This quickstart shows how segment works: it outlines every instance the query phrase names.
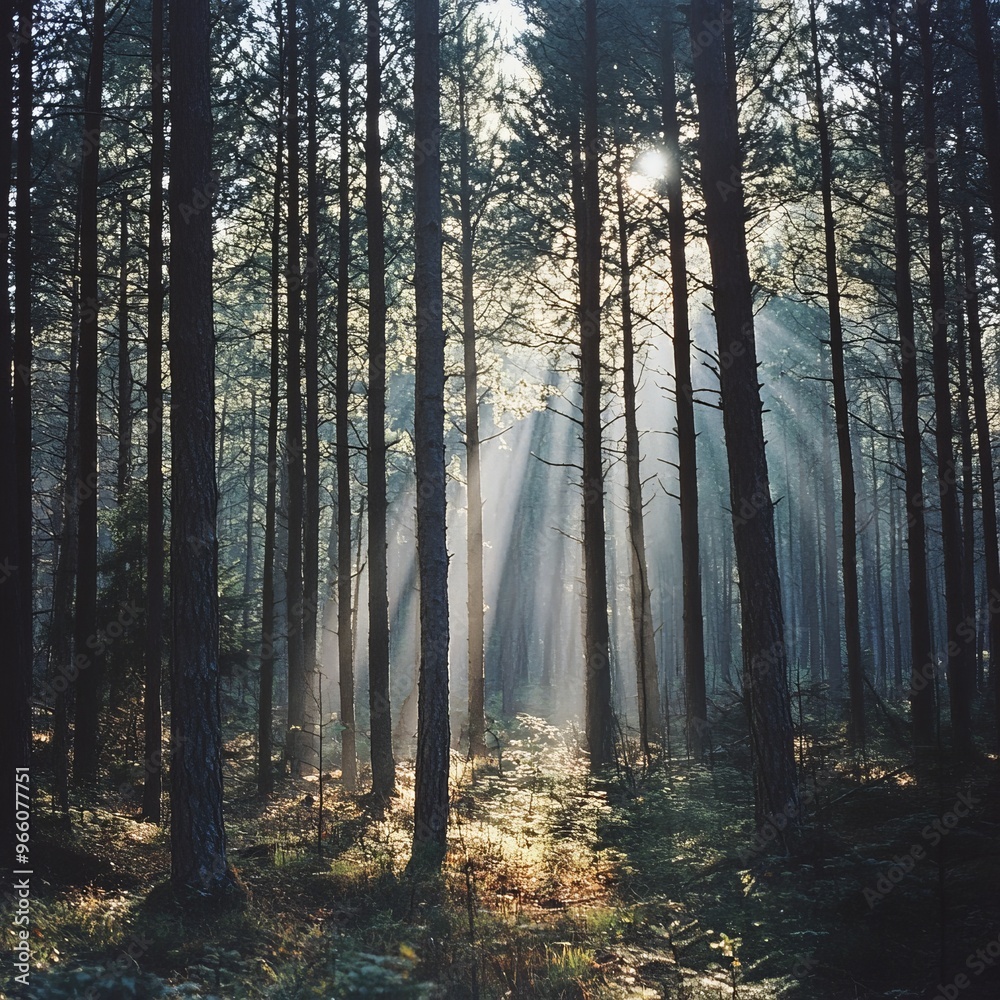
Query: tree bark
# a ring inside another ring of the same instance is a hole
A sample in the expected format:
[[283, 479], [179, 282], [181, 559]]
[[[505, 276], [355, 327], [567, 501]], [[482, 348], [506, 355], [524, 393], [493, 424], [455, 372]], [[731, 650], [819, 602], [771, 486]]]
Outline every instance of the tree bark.
[[349, 310], [351, 251], [351, 203], [350, 180], [351, 126], [350, 101], [351, 95], [350, 22], [345, 5], [341, 10], [338, 21], [339, 41], [339, 193], [337, 294], [336, 402], [337, 534], [337, 605], [338, 657], [342, 751], [342, 779], [346, 790], [354, 792], [357, 787], [357, 768], [352, 581], [352, 506], [350, 444], [350, 377]]
[[662, 103], [666, 162], [665, 186], [667, 195], [669, 252], [670, 256], [675, 400], [681, 528], [685, 688], [687, 736], [693, 755], [700, 759], [710, 739], [707, 717], [704, 632], [698, 509], [697, 451], [691, 364], [692, 342], [689, 315], [686, 254], [687, 227], [683, 195], [674, 34], [680, 27], [675, 16], [675, 0], [664, 0], [661, 16], [661, 54], [663, 85]]
[[445, 857], [448, 816], [450, 740], [448, 654], [449, 641], [448, 558], [446, 539], [446, 476], [444, 439], [445, 341], [442, 311], [442, 222], [440, 140], [440, 23], [439, 0], [415, 0], [414, 131], [416, 358], [414, 429], [415, 448], [417, 540], [420, 582], [420, 651], [414, 833], [411, 866], [438, 869]]
[[[730, 497], [741, 601], [745, 695], [749, 718], [756, 818], [759, 823], [797, 803], [798, 799], [787, 676], [787, 660], [774, 528], [774, 512], [770, 492], [758, 381], [752, 295], [747, 252], [738, 127], [732, 109], [725, 46], [716, 38], [692, 60], [699, 113], [702, 184], [705, 199], [707, 236], [711, 261], [724, 428], [730, 475]], [[691, 38], [695, 44], [704, 23], [725, 23], [720, 0], [695, 0], [690, 9]], [[791, 820], [782, 839], [797, 825]]]
[[307, 670], [304, 657], [303, 522], [304, 483], [303, 458], [301, 280], [300, 158], [298, 96], [299, 74], [298, 14], [296, 0], [289, 0], [287, 7], [287, 143], [288, 147], [286, 308], [287, 312], [286, 405], [285, 448], [288, 478], [288, 542], [285, 573], [286, 585], [288, 695], [287, 733], [285, 753], [291, 775], [299, 775], [305, 762], [308, 742], [305, 737], [307, 688]]
[[640, 444], [636, 416], [633, 319], [631, 295], [631, 264], [628, 246], [628, 224], [625, 206], [620, 144], [615, 140], [615, 180], [622, 306], [623, 368], [628, 523], [630, 562], [629, 573], [633, 631], [636, 659], [640, 744], [646, 758], [662, 738], [662, 724], [654, 627], [647, 567], [643, 512]]
[[474, 230], [471, 175], [467, 69], [463, 22], [458, 29], [461, 40], [457, 68], [459, 129], [459, 192], [461, 235], [461, 260], [466, 464], [467, 484], [467, 560], [468, 570], [467, 593], [468, 634], [468, 735], [470, 756], [485, 755], [485, 607], [483, 561], [484, 557], [480, 444], [477, 343], [475, 305]]
[[583, 442], [583, 535], [585, 594], [585, 720], [591, 771], [597, 771], [613, 761], [614, 755], [604, 504], [601, 395], [601, 217], [599, 171], [600, 134], [598, 116], [598, 34], [596, 0], [584, 0], [585, 24], [583, 74], [583, 125], [582, 210], [579, 215], [583, 228], [578, 227], [579, 279], [580, 372], [582, 396]]
[[[821, 189], [823, 209], [826, 293], [830, 330], [830, 348], [838, 454], [841, 480], [842, 567], [844, 598], [844, 628], [846, 640], [849, 707], [848, 736], [855, 745], [863, 745], [866, 738], [863, 665], [861, 655], [857, 554], [856, 490], [850, 427], [849, 402], [847, 392], [843, 328], [837, 259], [836, 225], [833, 207], [833, 152], [823, 87], [815, 0], [810, 0], [810, 31], [814, 96], [821, 155]], [[839, 682], [841, 670], [838, 656], [834, 677]], [[839, 685], [831, 677], [831, 687], [837, 692]]]
[[75, 664], [77, 671], [75, 715], [74, 780], [80, 784], [95, 784], [98, 772], [98, 732], [103, 676], [103, 661], [97, 623], [98, 550], [98, 342], [99, 338], [98, 231], [99, 164], [104, 58], [105, 0], [95, 0], [91, 25], [91, 46], [85, 102], [81, 176], [80, 272], [81, 320], [78, 382], [79, 400], [79, 530], [74, 632]]
[[146, 389], [147, 393], [147, 532], [145, 682], [143, 710], [144, 727], [145, 773], [141, 817], [159, 824], [161, 817], [162, 765], [161, 754], [162, 734], [161, 689], [162, 684], [164, 557], [162, 333], [164, 297], [163, 266], [163, 204], [162, 189], [165, 164], [164, 80], [164, 0], [152, 0], [151, 69], [152, 104], [150, 170]]
[[176, 888], [211, 895], [229, 889], [234, 882], [226, 858], [226, 835], [223, 818], [222, 743], [218, 656], [219, 642], [217, 504], [214, 457], [215, 417], [215, 366], [212, 267], [212, 206], [195, 207], [211, 198], [217, 184], [212, 171], [212, 124], [210, 69], [210, 17], [208, 0], [173, 0], [171, 22], [184, 25], [184, 42], [171, 51], [172, 158], [169, 189], [171, 250], [170, 269], [170, 367], [172, 394], [171, 589], [173, 623], [171, 706], [172, 755], [171, 768], [171, 835], [172, 881]]
[[131, 411], [133, 382], [130, 358], [128, 282], [129, 231], [128, 226], [128, 202], [123, 193], [120, 204], [119, 253], [118, 322], [117, 366], [118, 386], [117, 402], [118, 452], [116, 471], [116, 500], [120, 505], [125, 498], [131, 481], [132, 415]]
[[900, 0], [890, 0], [890, 66], [892, 195], [893, 199], [896, 308], [901, 359], [902, 427], [904, 451], [910, 610], [911, 662], [910, 702], [915, 746], [928, 746], [933, 740], [934, 712], [934, 665], [931, 642], [926, 550], [917, 357], [915, 341], [913, 296], [911, 276], [911, 254], [902, 73], [902, 54], [899, 22]]
[[393, 757], [389, 668], [389, 624], [387, 578], [387, 527], [385, 408], [386, 380], [386, 311], [384, 217], [382, 190], [381, 142], [379, 124], [381, 109], [381, 33], [379, 0], [366, 0], [367, 23], [366, 82], [365, 196], [368, 236], [369, 319], [368, 340], [369, 377], [367, 395], [367, 435], [369, 618], [369, 694], [372, 772], [372, 792], [376, 799], [386, 800], [395, 791], [395, 763]]

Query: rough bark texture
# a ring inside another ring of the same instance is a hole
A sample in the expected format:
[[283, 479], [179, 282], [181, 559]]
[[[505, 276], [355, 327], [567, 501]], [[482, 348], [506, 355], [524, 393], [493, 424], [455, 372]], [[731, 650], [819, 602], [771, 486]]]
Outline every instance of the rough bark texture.
[[694, 757], [701, 757], [708, 740], [703, 611], [701, 586], [696, 434], [691, 376], [691, 337], [689, 317], [686, 254], [686, 217], [683, 197], [674, 36], [681, 26], [676, 15], [674, 0], [664, 0], [661, 18], [661, 52], [663, 83], [663, 114], [666, 167], [665, 185], [667, 197], [671, 287], [675, 397], [681, 530], [686, 718], [689, 744]]
[[351, 534], [352, 530], [352, 510], [350, 452], [350, 374], [349, 325], [351, 246], [350, 152], [351, 148], [351, 67], [349, 37], [350, 23], [345, 6], [341, 11], [338, 23], [340, 50], [339, 61], [339, 193], [337, 297], [336, 396], [337, 540], [337, 620], [340, 699], [340, 719], [342, 726], [342, 779], [346, 790], [355, 791], [357, 784], [353, 607], [351, 582], [352, 572]]
[[152, 103], [150, 177], [150, 207], [148, 259], [147, 357], [146, 376], [147, 406], [147, 537], [145, 683], [143, 708], [145, 764], [141, 816], [158, 824], [161, 817], [162, 763], [160, 756], [162, 740], [162, 716], [161, 712], [163, 585], [164, 581], [163, 472], [162, 316], [164, 303], [163, 260], [163, 185], [165, 145], [163, 71], [163, 0], [152, 0], [151, 71]]
[[381, 182], [381, 142], [379, 128], [381, 105], [381, 65], [379, 0], [366, 0], [367, 15], [365, 160], [369, 298], [367, 424], [369, 623], [369, 694], [372, 772], [372, 791], [376, 798], [387, 799], [395, 790], [395, 763], [393, 758], [389, 668], [389, 625], [387, 575], [387, 528], [385, 409], [386, 377], [386, 308], [384, 222]]
[[414, 433], [415, 447], [417, 541], [420, 584], [420, 649], [414, 829], [412, 867], [438, 868], [445, 856], [449, 799], [448, 785], [450, 746], [448, 652], [449, 643], [448, 582], [448, 557], [446, 541], [446, 478], [444, 444], [444, 333], [442, 313], [442, 226], [440, 136], [440, 20], [438, 0], [415, 0], [414, 113], [415, 135], [414, 153], [416, 354]]
[[599, 176], [598, 67], [598, 34], [596, 0], [586, 0], [583, 81], [583, 142], [582, 211], [578, 212], [579, 277], [580, 293], [579, 318], [581, 344], [580, 368], [583, 428], [583, 528], [585, 599], [584, 621], [586, 734], [591, 769], [596, 771], [612, 761], [614, 754], [607, 585], [601, 402], [601, 216]]
[[902, 431], [904, 446], [905, 483], [909, 572], [911, 659], [910, 699], [914, 741], [917, 746], [928, 746], [933, 740], [934, 701], [934, 669], [930, 631], [930, 611], [928, 595], [918, 377], [915, 339], [913, 293], [910, 269], [911, 253], [907, 197], [908, 185], [902, 83], [902, 56], [899, 24], [899, 0], [890, 0], [890, 27], [891, 157], [894, 230], [896, 309], [901, 358]]
[[81, 314], [78, 380], [79, 402], [79, 523], [74, 635], [75, 663], [77, 670], [75, 717], [74, 779], [80, 784], [94, 784], [98, 769], [98, 730], [102, 686], [103, 658], [99, 653], [97, 610], [97, 549], [98, 543], [97, 506], [98, 366], [99, 313], [98, 262], [98, 174], [102, 112], [105, 0], [95, 0], [91, 28], [91, 48], [86, 91], [80, 186], [80, 275]]
[[[712, 272], [724, 428], [730, 475], [730, 497], [741, 602], [745, 697], [749, 719], [757, 823], [797, 802], [798, 797], [787, 681], [787, 658], [775, 542], [774, 514], [769, 485], [758, 381], [752, 298], [744, 223], [745, 214], [740, 165], [740, 144], [723, 41], [717, 38], [700, 50], [693, 63], [700, 132], [701, 171]], [[692, 40], [696, 40], [705, 23], [727, 23], [719, 0], [695, 0], [690, 9]]]
[[[831, 141], [823, 87], [815, 2], [810, 2], [810, 28], [814, 98], [821, 157], [821, 189], [823, 209], [826, 294], [830, 328], [830, 347], [837, 443], [841, 482], [842, 565], [844, 598], [844, 627], [846, 643], [849, 696], [849, 736], [854, 743], [863, 744], [865, 739], [864, 686], [860, 631], [857, 550], [856, 492], [846, 380], [844, 344], [837, 262], [836, 226], [833, 208], [833, 189], [834, 179]], [[831, 688], [838, 693], [840, 685], [839, 636], [837, 646], [838, 656], [830, 677]]]
[[659, 744], [663, 734], [651, 594], [648, 577], [644, 529], [640, 446], [636, 415], [633, 320], [631, 296], [631, 265], [628, 246], [628, 225], [625, 205], [620, 146], [616, 144], [615, 179], [621, 289], [623, 347], [623, 380], [625, 427], [627, 498], [630, 563], [630, 595], [636, 663], [640, 743], [644, 754], [648, 757], [652, 747]]
[[172, 0], [171, 20], [185, 27], [184, 44], [173, 46], [171, 75], [172, 157], [169, 194], [171, 238], [170, 281], [170, 338], [172, 478], [171, 485], [172, 708], [171, 815], [172, 881], [176, 887], [211, 895], [233, 884], [226, 856], [226, 836], [223, 819], [222, 746], [218, 658], [219, 630], [215, 463], [215, 363], [212, 284], [212, 194], [216, 186], [212, 170], [212, 114], [210, 100], [210, 17], [208, 0]]

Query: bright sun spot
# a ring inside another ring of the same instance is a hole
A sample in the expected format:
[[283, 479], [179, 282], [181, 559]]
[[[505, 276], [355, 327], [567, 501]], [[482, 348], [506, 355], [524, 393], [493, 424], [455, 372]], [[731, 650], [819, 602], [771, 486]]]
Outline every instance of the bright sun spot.
[[643, 179], [650, 180], [661, 180], [666, 176], [667, 160], [665, 153], [661, 150], [653, 148], [640, 153], [636, 158], [633, 164], [633, 172]]

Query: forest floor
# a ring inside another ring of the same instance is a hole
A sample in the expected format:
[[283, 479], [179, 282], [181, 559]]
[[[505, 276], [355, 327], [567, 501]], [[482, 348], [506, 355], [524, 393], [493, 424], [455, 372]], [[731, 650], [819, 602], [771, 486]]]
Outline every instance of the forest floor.
[[679, 998], [723, 1000], [781, 997], [813, 1000], [881, 997], [962, 1000], [1000, 997], [1000, 776], [995, 755], [953, 765], [945, 754], [918, 772], [898, 736], [872, 741], [866, 764], [847, 755], [839, 727], [818, 725], [798, 746], [804, 779], [803, 835], [790, 853], [775, 852], [770, 831], [754, 829], [746, 743], [739, 735], [739, 712], [733, 709], [715, 728], [715, 750], [705, 763], [630, 760], [602, 781], [591, 778], [575, 750], [575, 734], [522, 715], [499, 732], [500, 752], [474, 766], [456, 757], [449, 855], [443, 880], [435, 886], [412, 883], [404, 873], [412, 835], [412, 770], [400, 765], [400, 793], [385, 818], [377, 819], [333, 780], [325, 784], [322, 839], [316, 780], [291, 781], [266, 808], [255, 801], [251, 743], [234, 735], [226, 754], [230, 860], [251, 895], [245, 908], [202, 916], [173, 908], [154, 889], [169, 873], [168, 830], [132, 820], [120, 804], [73, 810], [70, 831], [37, 801], [33, 831], [32, 986], [10, 998], [103, 1000], [171, 996], [274, 1000], [383, 998]]

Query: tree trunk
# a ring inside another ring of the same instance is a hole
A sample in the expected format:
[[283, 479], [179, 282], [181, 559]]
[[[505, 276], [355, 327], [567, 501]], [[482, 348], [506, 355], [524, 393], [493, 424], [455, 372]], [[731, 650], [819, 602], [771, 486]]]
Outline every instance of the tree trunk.
[[623, 369], [628, 523], [630, 559], [629, 577], [637, 678], [640, 742], [644, 756], [648, 758], [652, 748], [662, 740], [662, 724], [650, 587], [648, 578], [643, 513], [640, 444], [636, 417], [633, 322], [631, 295], [631, 265], [628, 246], [628, 227], [625, 207], [620, 145], [615, 139], [615, 178], [622, 298]]
[[[745, 695], [749, 718], [757, 824], [797, 803], [798, 796], [787, 680], [787, 660], [774, 528], [774, 511], [770, 493], [758, 382], [752, 296], [744, 226], [745, 208], [741, 183], [739, 127], [733, 115], [724, 45], [717, 38], [694, 59], [694, 81], [699, 110], [702, 185], [706, 207], [706, 226], [712, 269], [724, 427], [730, 474], [730, 497], [741, 600]], [[720, 0], [695, 0], [690, 9], [692, 39], [696, 38], [704, 23], [724, 23]]]
[[444, 440], [445, 338], [443, 325], [441, 167], [440, 152], [440, 23], [439, 0], [415, 0], [414, 111], [414, 144], [416, 355], [414, 436], [415, 449], [417, 538], [420, 581], [420, 652], [416, 773], [412, 867], [439, 868], [445, 856], [449, 799], [448, 785], [450, 752], [448, 650], [449, 645], [448, 558], [446, 539], [446, 477]]
[[351, 90], [351, 70], [349, 37], [350, 23], [345, 6], [341, 9], [338, 25], [340, 36], [339, 93], [339, 201], [338, 240], [336, 384], [337, 551], [337, 613], [340, 719], [342, 726], [342, 779], [346, 790], [353, 792], [357, 787], [357, 770], [352, 582], [352, 506], [350, 444], [350, 378], [349, 309], [351, 253], [351, 203], [350, 180], [351, 126], [350, 104]]
[[184, 42], [171, 52], [172, 159], [169, 190], [171, 237], [170, 286], [170, 367], [172, 394], [171, 589], [173, 620], [171, 708], [172, 749], [171, 774], [171, 833], [172, 881], [176, 888], [211, 895], [233, 886], [226, 856], [226, 836], [223, 819], [222, 744], [218, 657], [219, 629], [218, 595], [217, 490], [214, 461], [215, 409], [215, 364], [212, 286], [212, 214], [210, 205], [200, 210], [192, 207], [210, 199], [216, 183], [212, 172], [212, 115], [210, 99], [210, 17], [208, 0], [175, 0], [171, 12], [174, 23], [184, 25]]
[[[270, 344], [268, 417], [266, 450], [267, 480], [265, 510], [264, 554], [262, 576], [262, 633], [259, 675], [257, 788], [258, 796], [264, 800], [272, 794], [274, 782], [272, 750], [275, 646], [275, 579], [278, 469], [277, 446], [279, 416], [280, 350], [280, 259], [283, 176], [284, 132], [279, 130], [276, 142], [271, 228]], [[284, 61], [282, 1], [276, 0], [275, 21], [277, 26], [279, 51], [278, 98], [279, 121], [284, 121]]]
[[128, 202], [123, 193], [120, 204], [118, 314], [117, 373], [118, 384], [117, 407], [118, 450], [116, 472], [116, 500], [120, 506], [126, 496], [131, 480], [132, 421], [131, 409], [133, 380], [130, 359], [128, 281], [129, 234], [128, 225]]
[[[849, 737], [855, 745], [863, 745], [866, 737], [863, 669], [861, 650], [857, 560], [856, 491], [850, 428], [849, 402], [847, 393], [844, 344], [837, 259], [836, 224], [833, 209], [833, 191], [834, 179], [831, 141], [823, 88], [815, 0], [810, 0], [810, 28], [814, 97], [821, 156], [821, 187], [823, 208], [826, 293], [830, 327], [830, 348], [837, 441], [841, 483], [842, 566], [844, 598], [844, 628], [846, 640], [849, 707]], [[835, 694], [839, 691], [841, 668], [838, 655], [831, 686]]]
[[[987, 164], [993, 240], [995, 249], [993, 266], [1000, 277], [1000, 248], [1000, 223], [1000, 104], [998, 100], [996, 76], [996, 58], [993, 39], [993, 20], [990, 15], [989, 0], [970, 0], [970, 14], [978, 76], [984, 150]], [[998, 712], [1000, 712], [1000, 695], [998, 695]]]
[[703, 611], [701, 586], [696, 433], [690, 356], [692, 345], [689, 317], [686, 254], [686, 221], [683, 195], [676, 73], [674, 32], [678, 30], [674, 0], [664, 0], [661, 16], [663, 98], [662, 103], [666, 165], [665, 185], [667, 194], [669, 251], [670, 255], [675, 397], [677, 425], [683, 595], [684, 661], [688, 738], [694, 757], [700, 758], [709, 740], [707, 713]]
[[923, 76], [922, 86], [924, 166], [926, 197], [935, 410], [935, 436], [942, 529], [947, 635], [943, 646], [949, 652], [947, 673], [950, 696], [953, 746], [966, 753], [972, 746], [972, 704], [975, 685], [974, 668], [968, 642], [962, 642], [963, 603], [962, 538], [957, 486], [958, 478], [954, 453], [947, 313], [947, 298], [939, 183], [933, 34], [931, 23], [931, 0], [917, 6]]
[[33, 648], [33, 628], [32, 437], [32, 404], [31, 381], [32, 349], [32, 295], [33, 249], [31, 208], [34, 91], [33, 82], [33, 0], [21, 0], [17, 5], [17, 44], [18, 104], [16, 200], [15, 208], [16, 240], [14, 251], [14, 289], [13, 398], [18, 495], [17, 504], [21, 584], [21, 605], [23, 641], [30, 652]]
[[307, 88], [306, 213], [308, 226], [305, 274], [305, 481], [303, 543], [303, 650], [307, 697], [305, 716], [307, 762], [318, 764], [318, 744], [321, 723], [316, 699], [319, 592], [320, 453], [319, 448], [319, 253], [320, 195], [318, 171], [318, 78], [315, 0], [307, 0], [306, 84]]
[[393, 758], [389, 666], [389, 623], [387, 577], [387, 527], [385, 412], [386, 376], [386, 311], [384, 217], [382, 190], [381, 141], [379, 127], [381, 108], [381, 57], [379, 0], [366, 0], [367, 21], [366, 82], [365, 197], [368, 237], [369, 322], [368, 337], [369, 376], [367, 398], [368, 567], [369, 577], [369, 691], [372, 771], [372, 792], [376, 799], [386, 800], [395, 791], [395, 763]]
[[287, 216], [287, 329], [285, 445], [288, 480], [288, 543], [285, 575], [286, 583], [288, 699], [287, 732], [285, 753], [291, 775], [299, 775], [305, 762], [307, 743], [305, 737], [307, 686], [307, 671], [304, 657], [303, 524], [304, 477], [303, 464], [301, 285], [301, 232], [299, 182], [300, 165], [298, 91], [298, 16], [296, 0], [289, 0], [287, 7], [288, 78], [287, 83], [287, 133], [288, 155]]
[[613, 761], [614, 755], [604, 509], [601, 385], [601, 217], [599, 171], [598, 68], [598, 35], [596, 0], [585, 0], [585, 28], [583, 74], [583, 159], [581, 228], [578, 228], [579, 272], [580, 373], [582, 393], [583, 443], [583, 531], [585, 594], [585, 703], [586, 733], [591, 770], [596, 771]]
[[466, 432], [465, 441], [467, 484], [467, 532], [468, 694], [468, 734], [470, 756], [485, 755], [485, 607], [483, 568], [483, 531], [478, 382], [473, 246], [474, 238], [469, 123], [467, 100], [467, 71], [463, 24], [459, 29], [462, 45], [457, 64], [458, 84], [460, 200], [464, 383]]
[[933, 740], [934, 712], [934, 671], [930, 628], [919, 405], [919, 386], [915, 340], [913, 295], [910, 270], [911, 250], [907, 197], [908, 185], [902, 81], [902, 58], [899, 19], [899, 0], [890, 0], [890, 42], [891, 144], [894, 229], [896, 308], [901, 359], [902, 430], [904, 445], [905, 487], [908, 536], [911, 676], [910, 699], [915, 746], [928, 746]]
[[101, 701], [103, 665], [102, 645], [98, 638], [97, 605], [98, 577], [98, 504], [98, 343], [99, 339], [98, 230], [99, 163], [104, 60], [105, 0], [95, 0], [91, 28], [91, 48], [85, 102], [81, 179], [81, 222], [80, 226], [81, 322], [78, 380], [79, 402], [79, 531], [74, 633], [75, 667], [78, 671], [75, 712], [74, 778], [78, 784], [95, 784], [98, 771], [98, 730]]
[[[12, 336], [10, 299], [5, 294], [0, 303], [0, 364], [7, 380], [4, 391], [0, 396], [0, 561], [5, 579], [3, 600], [0, 604], [0, 626], [7, 641], [5, 648], [5, 673], [7, 680], [3, 702], [0, 731], [0, 763], [9, 782], [30, 798], [32, 794], [27, 775], [30, 761], [31, 723], [29, 702], [32, 672], [31, 647], [24, 640], [24, 608], [29, 596], [23, 593], [21, 538], [18, 519], [20, 490], [15, 447], [16, 437], [15, 412], [10, 383], [15, 348]], [[11, 66], [11, 48], [15, 39], [12, 20], [5, 18], [0, 35], [0, 51], [6, 60], [0, 78], [0, 190], [9, 191], [11, 178], [11, 158], [13, 143], [13, 102]], [[0, 831], [7, 845], [14, 845], [17, 799], [12, 786], [0, 813]], [[9, 215], [5, 212], [0, 219], [0, 272], [9, 289], [11, 279], [9, 264], [10, 226]], [[6, 891], [9, 881], [9, 867], [4, 874], [3, 884]], [[8, 864], [14, 856], [12, 849], [8, 847]]]
[[164, 559], [163, 446], [162, 330], [164, 296], [163, 267], [163, 205], [162, 190], [165, 162], [165, 139], [163, 73], [164, 49], [163, 0], [152, 0], [151, 69], [152, 105], [150, 171], [150, 209], [148, 259], [147, 355], [146, 378], [147, 404], [147, 530], [145, 683], [143, 708], [145, 749], [144, 783], [141, 816], [145, 819], [159, 824], [161, 817], [162, 765], [161, 755], [162, 735], [161, 688], [162, 683]]

